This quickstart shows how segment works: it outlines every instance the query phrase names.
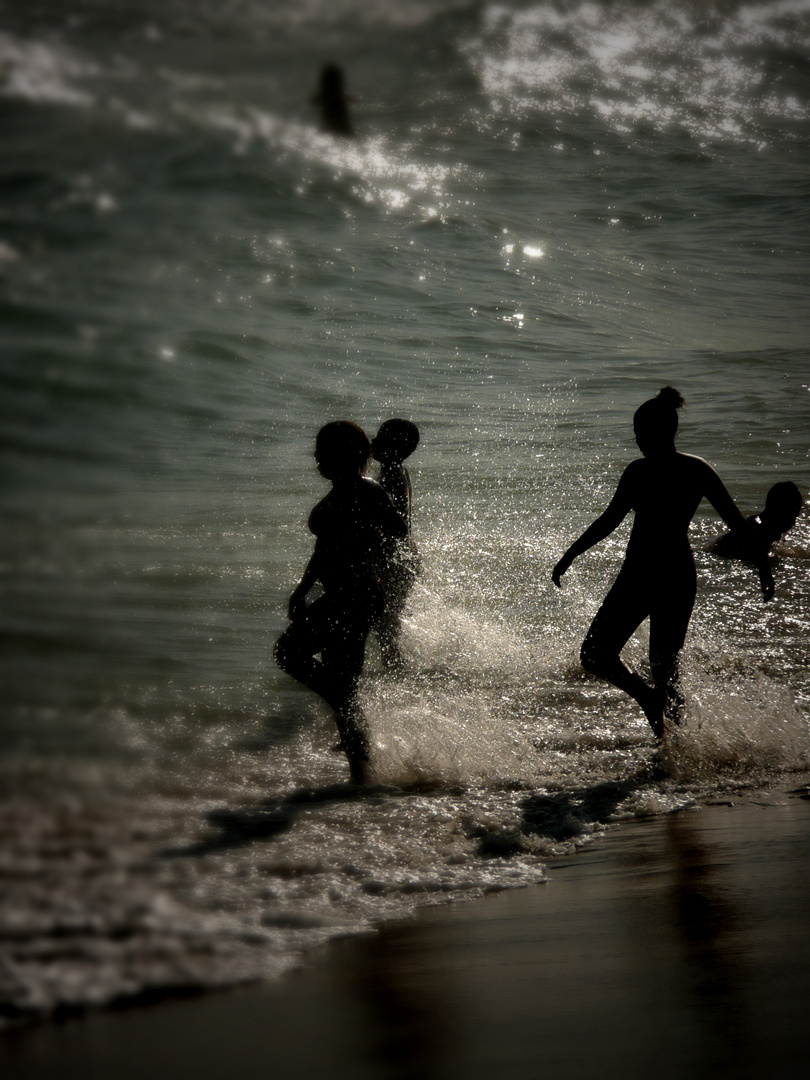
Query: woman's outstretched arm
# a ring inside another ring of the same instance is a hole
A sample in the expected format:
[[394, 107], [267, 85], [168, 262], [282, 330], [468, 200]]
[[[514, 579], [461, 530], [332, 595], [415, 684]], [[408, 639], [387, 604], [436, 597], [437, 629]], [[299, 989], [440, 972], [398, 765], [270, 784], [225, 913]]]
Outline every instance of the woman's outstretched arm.
[[565, 552], [552, 571], [552, 581], [560, 588], [561, 578], [575, 558], [594, 546], [613, 532], [632, 508], [630, 496], [630, 480], [626, 478], [629, 470], [625, 470], [614, 495], [606, 509]]
[[703, 462], [705, 468], [704, 495], [708, 500], [732, 532], [736, 533], [747, 528], [746, 520], [736, 505], [718, 474], [707, 462]]

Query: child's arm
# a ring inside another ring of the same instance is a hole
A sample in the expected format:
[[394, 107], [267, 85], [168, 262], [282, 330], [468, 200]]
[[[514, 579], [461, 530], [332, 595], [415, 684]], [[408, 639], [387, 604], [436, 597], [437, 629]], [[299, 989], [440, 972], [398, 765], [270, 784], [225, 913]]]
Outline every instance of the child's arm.
[[775, 584], [768, 557], [766, 556], [757, 562], [757, 566], [763, 597], [766, 601], [773, 598], [775, 591]]
[[402, 466], [396, 467], [389, 466], [381, 471], [380, 480], [381, 485], [388, 495], [396, 510], [408, 527], [410, 520], [410, 505], [411, 497], [409, 477], [406, 469]]
[[745, 519], [730, 532], [718, 538], [708, 549], [715, 555], [755, 563], [763, 596], [766, 601], [774, 598], [775, 586], [770, 564], [768, 540], [758, 517], [753, 516]]

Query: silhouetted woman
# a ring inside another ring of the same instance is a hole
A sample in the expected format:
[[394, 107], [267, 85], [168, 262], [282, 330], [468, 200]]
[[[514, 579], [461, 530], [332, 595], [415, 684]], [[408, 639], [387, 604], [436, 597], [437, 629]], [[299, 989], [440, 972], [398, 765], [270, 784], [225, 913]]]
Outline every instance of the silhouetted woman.
[[[334, 709], [342, 746], [348, 758], [353, 781], [364, 782], [369, 755], [365, 719], [356, 699], [367, 637], [383, 606], [378, 572], [393, 544], [407, 533], [406, 525], [379, 484], [363, 475], [372, 451], [366, 434], [354, 423], [339, 421], [323, 426], [316, 437], [315, 458], [320, 473], [332, 482], [332, 490], [312, 509], [308, 526], [316, 538], [315, 549], [300, 582], [290, 597], [288, 612], [291, 624], [275, 645], [275, 659], [281, 668], [323, 698]], [[317, 581], [323, 586], [323, 595], [308, 605], [305, 598]]]
[[[575, 558], [608, 536], [632, 510], [635, 514], [624, 563], [617, 578], [596, 615], [581, 648], [581, 664], [588, 671], [610, 682], [637, 700], [657, 737], [663, 736], [665, 717], [677, 724], [683, 711], [683, 698], [677, 686], [679, 653], [684, 643], [696, 593], [696, 573], [687, 529], [702, 499], [706, 497], [732, 531], [746, 530], [745, 521], [716, 472], [702, 458], [677, 452], [674, 443], [682, 397], [673, 387], [664, 387], [656, 397], [643, 403], [634, 415], [635, 438], [644, 458], [633, 461], [625, 470], [609, 506], [568, 549], [553, 570], [552, 578], [556, 586]], [[649, 652], [654, 685], [650, 685], [621, 662], [620, 651], [643, 620], [650, 617]]]

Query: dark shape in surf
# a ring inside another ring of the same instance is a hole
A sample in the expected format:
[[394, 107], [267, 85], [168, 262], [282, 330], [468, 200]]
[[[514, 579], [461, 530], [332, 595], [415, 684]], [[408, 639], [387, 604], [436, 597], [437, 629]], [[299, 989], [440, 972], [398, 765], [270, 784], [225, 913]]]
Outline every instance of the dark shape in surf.
[[[665, 722], [679, 723], [685, 704], [679, 685], [679, 655], [684, 642], [696, 595], [696, 572], [687, 529], [702, 499], [707, 498], [735, 536], [745, 536], [748, 526], [715, 470], [703, 459], [676, 451], [674, 442], [683, 398], [673, 387], [664, 387], [657, 396], [643, 403], [634, 415], [634, 436], [643, 456], [628, 465], [607, 508], [568, 549], [551, 572], [556, 586], [574, 559], [605, 538], [633, 511], [634, 521], [621, 570], [594, 619], [582, 645], [580, 656], [583, 667], [627, 693], [640, 705], [657, 738], [664, 736]], [[649, 654], [653, 686], [624, 664], [619, 654], [641, 623], [648, 618], [650, 625]]]
[[318, 92], [312, 98], [312, 104], [319, 105], [321, 112], [321, 126], [324, 131], [331, 134], [347, 137], [352, 137], [354, 133], [349, 114], [349, 97], [345, 91], [343, 70], [335, 64], [327, 64], [322, 68]]

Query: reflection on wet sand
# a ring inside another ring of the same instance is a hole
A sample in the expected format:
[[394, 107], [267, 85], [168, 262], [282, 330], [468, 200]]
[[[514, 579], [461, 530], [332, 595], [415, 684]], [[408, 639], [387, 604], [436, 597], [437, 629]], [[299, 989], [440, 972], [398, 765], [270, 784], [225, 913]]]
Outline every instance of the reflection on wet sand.
[[498, 894], [479, 903], [437, 907], [372, 936], [332, 944], [309, 969], [260, 988], [51, 1026], [0, 1043], [0, 1067], [39, 1080], [74, 1075], [113, 1075], [126, 1080], [147, 1075], [163, 1080], [238, 1073], [243, 1080], [273, 1076], [285, 1080], [324, 1075], [336, 1080], [409, 1076], [479, 1078], [514, 1075], [579, 1080], [584, 1077], [737, 1080], [789, 1075], [805, 1065], [805, 1017], [810, 1000], [810, 805], [805, 788], [768, 805], [713, 806], [621, 825], [578, 855], [550, 862], [548, 885]]

